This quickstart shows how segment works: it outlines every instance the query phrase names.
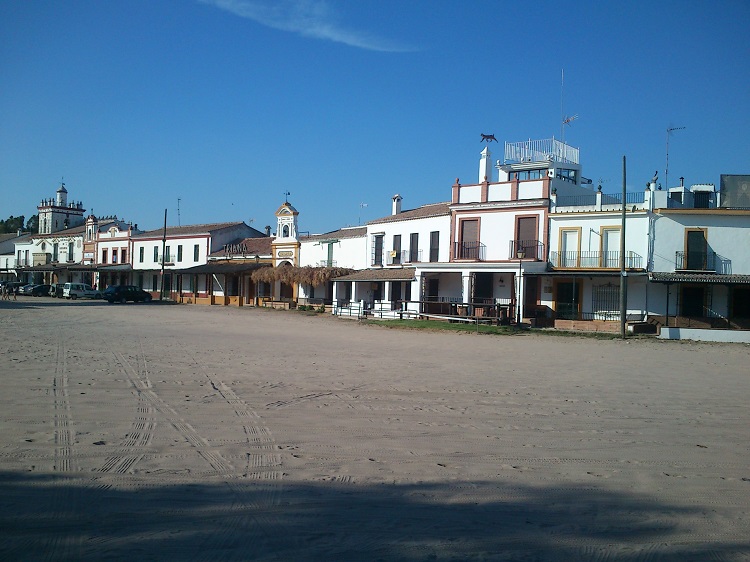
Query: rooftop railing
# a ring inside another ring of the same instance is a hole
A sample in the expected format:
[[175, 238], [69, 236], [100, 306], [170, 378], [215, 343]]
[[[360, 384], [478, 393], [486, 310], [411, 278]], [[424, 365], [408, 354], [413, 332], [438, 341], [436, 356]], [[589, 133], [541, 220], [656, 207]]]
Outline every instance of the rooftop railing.
[[579, 164], [579, 149], [568, 145], [558, 140], [553, 139], [533, 140], [512, 143], [508, 142], [505, 143], [505, 162], [512, 163], [547, 161], [552, 160], [576, 164]]

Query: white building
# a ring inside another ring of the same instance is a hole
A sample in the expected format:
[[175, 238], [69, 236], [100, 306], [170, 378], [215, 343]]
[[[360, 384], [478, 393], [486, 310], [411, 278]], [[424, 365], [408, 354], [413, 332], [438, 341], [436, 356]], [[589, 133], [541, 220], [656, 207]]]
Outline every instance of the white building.
[[212, 292], [211, 277], [191, 275], [175, 275], [197, 266], [206, 264], [210, 255], [217, 252], [226, 245], [240, 238], [263, 237], [262, 233], [242, 222], [226, 222], [222, 223], [205, 224], [170, 227], [145, 232], [132, 236], [132, 249], [131, 254], [134, 284], [147, 291], [168, 295], [178, 301], [183, 293], [208, 295]]

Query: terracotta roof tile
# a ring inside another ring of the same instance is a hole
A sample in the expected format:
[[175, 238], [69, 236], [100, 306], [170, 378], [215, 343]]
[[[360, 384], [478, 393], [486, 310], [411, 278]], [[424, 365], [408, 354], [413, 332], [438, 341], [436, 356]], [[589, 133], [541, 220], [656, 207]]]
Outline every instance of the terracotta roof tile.
[[438, 203], [425, 205], [411, 210], [403, 211], [397, 214], [370, 221], [366, 224], [378, 224], [405, 220], [409, 220], [439, 216], [450, 215], [450, 210], [449, 203], [445, 202], [443, 203]]

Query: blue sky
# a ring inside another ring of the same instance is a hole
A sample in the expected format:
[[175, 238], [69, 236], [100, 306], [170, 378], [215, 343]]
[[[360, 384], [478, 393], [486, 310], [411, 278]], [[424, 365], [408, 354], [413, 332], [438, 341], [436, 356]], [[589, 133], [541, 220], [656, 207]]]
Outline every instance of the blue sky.
[[610, 191], [621, 190], [622, 156], [627, 156], [628, 190], [641, 190], [657, 169], [664, 178], [667, 128], [684, 127], [670, 136], [669, 183], [718, 183], [721, 173], [750, 173], [750, 2], [555, 2], [336, 0], [174, 0], [72, 1], [0, 0], [0, 217], [33, 215], [40, 199], [53, 196], [63, 176], [70, 198], [98, 215], [117, 215], [148, 229], [161, 227], [165, 207], [169, 224], [183, 224], [244, 220], [259, 229], [271, 224], [286, 191], [300, 214], [300, 230], [320, 233], [389, 214], [391, 195], [401, 193], [405, 209], [448, 199], [456, 176], [464, 183], [476, 183], [481, 133], [494, 133], [493, 158], [502, 158], [502, 142], [561, 137], [561, 116], [579, 115], [565, 131], [565, 141], [580, 148], [583, 174]]

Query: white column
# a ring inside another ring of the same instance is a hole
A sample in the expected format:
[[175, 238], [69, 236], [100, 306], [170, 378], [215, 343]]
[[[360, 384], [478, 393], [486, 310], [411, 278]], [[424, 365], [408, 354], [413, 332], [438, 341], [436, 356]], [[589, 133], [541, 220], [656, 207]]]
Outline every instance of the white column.
[[467, 271], [462, 271], [462, 302], [469, 303], [471, 299], [471, 281], [472, 277], [471, 272]]

